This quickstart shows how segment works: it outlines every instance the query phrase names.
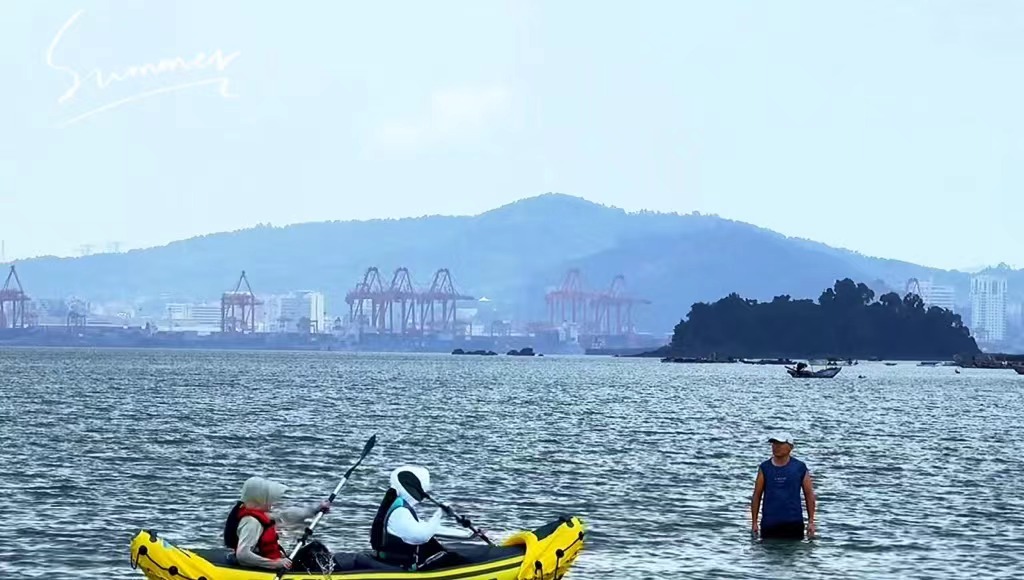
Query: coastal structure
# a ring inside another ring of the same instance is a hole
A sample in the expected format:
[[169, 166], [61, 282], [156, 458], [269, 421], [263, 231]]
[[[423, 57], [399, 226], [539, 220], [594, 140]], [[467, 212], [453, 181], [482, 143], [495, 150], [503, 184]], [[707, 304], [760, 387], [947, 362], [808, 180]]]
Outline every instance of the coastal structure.
[[14, 265], [11, 265], [9, 272], [4, 283], [0, 289], [0, 329], [10, 328], [14, 329], [23, 328], [28, 325], [26, 321], [26, 308], [29, 298], [24, 291]]
[[[277, 295], [255, 294], [244, 270], [217, 302], [168, 291], [152, 299], [94, 303], [75, 297], [32, 301], [11, 281], [1, 294], [0, 328], [17, 332], [0, 333], [0, 345], [105, 346], [167, 346], [172, 347], [344, 349], [450, 352], [455, 348], [483, 348], [500, 351], [530, 347], [549, 353], [607, 353], [664, 346], [669, 337], [637, 332], [632, 318], [634, 307], [651, 303], [627, 292], [625, 276], [617, 274], [604, 292], [586, 289], [580, 269], [571, 269], [560, 287], [548, 289], [544, 297], [550, 315], [547, 321], [517, 319], [517, 302], [508, 298], [476, 298], [458, 291], [448, 268], [438, 268], [429, 285], [416, 286], [407, 268], [399, 266], [389, 280], [372, 266], [345, 296], [349, 316], [328, 313], [324, 293], [318, 290], [299, 290]], [[22, 316], [21, 303], [39, 307], [43, 320], [36, 319], [33, 309]], [[11, 302], [17, 302], [18, 310], [15, 315]], [[13, 269], [9, 278], [17, 283]]]
[[926, 307], [930, 307], [934, 306], [952, 311], [955, 311], [956, 295], [955, 288], [952, 286], [935, 284], [933, 279], [925, 280], [919, 280], [916, 278], [910, 278], [907, 282], [906, 289], [906, 293], [915, 294], [923, 300]]
[[221, 304], [195, 303], [168, 303], [166, 306], [168, 327], [174, 330], [219, 331], [221, 327]]
[[305, 290], [293, 292], [283, 295], [274, 295], [265, 299], [265, 309], [264, 313], [265, 327], [269, 332], [305, 332], [320, 333], [329, 331], [324, 294], [318, 291]]
[[989, 343], [1003, 341], [1006, 335], [1006, 305], [1007, 281], [1004, 277], [987, 274], [972, 276], [971, 283], [971, 294], [972, 316], [971, 329], [973, 334], [979, 341]]
[[920, 281], [921, 297], [928, 307], [934, 306], [952, 311], [955, 310], [956, 291], [953, 286], [935, 284], [932, 280]]

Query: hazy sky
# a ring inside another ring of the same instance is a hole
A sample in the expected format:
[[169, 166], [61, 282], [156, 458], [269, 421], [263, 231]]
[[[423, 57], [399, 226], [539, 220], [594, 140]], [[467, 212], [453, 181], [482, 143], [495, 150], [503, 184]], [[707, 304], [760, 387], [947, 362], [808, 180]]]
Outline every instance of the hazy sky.
[[[867, 253], [944, 267], [963, 267], [1002, 261], [1023, 265], [1024, 241], [1024, 3], [1004, 1], [747, 2], [576, 2], [508, 1], [355, 2], [127, 1], [0, 0], [0, 238], [6, 241], [7, 257], [75, 253], [83, 243], [137, 247], [268, 222], [276, 225], [315, 220], [477, 213], [523, 197], [554, 190], [629, 209], [709, 212]], [[189, 67], [166, 66], [160, 74], [125, 76], [129, 68], [178, 57]]]

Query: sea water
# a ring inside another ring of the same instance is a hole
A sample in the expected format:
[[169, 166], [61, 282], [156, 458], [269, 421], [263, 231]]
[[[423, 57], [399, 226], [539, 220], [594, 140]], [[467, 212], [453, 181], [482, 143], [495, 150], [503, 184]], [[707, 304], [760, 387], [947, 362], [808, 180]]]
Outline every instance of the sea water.
[[[324, 500], [372, 434], [378, 433], [378, 445], [344, 488], [315, 535], [334, 550], [366, 550], [371, 520], [394, 467], [413, 462], [430, 468], [436, 495], [497, 537], [541, 525], [563, 514], [579, 515], [588, 527], [586, 547], [567, 578], [912, 578], [1011, 577], [1024, 573], [1024, 376], [1002, 371], [862, 363], [826, 380], [796, 380], [776, 366], [662, 364], [656, 360], [550, 356], [541, 358], [395, 354], [288, 353], [145, 350], [10, 349], [0, 351], [0, 577], [141, 579], [129, 566], [129, 541], [141, 528], [152, 529], [180, 546], [213, 547], [220, 545], [223, 521], [245, 478], [258, 473], [289, 484], [286, 504]], [[751, 540], [749, 506], [757, 465], [770, 455], [767, 433], [781, 428], [795, 435], [794, 455], [809, 464], [818, 497], [818, 538], [805, 542], [763, 543]]]

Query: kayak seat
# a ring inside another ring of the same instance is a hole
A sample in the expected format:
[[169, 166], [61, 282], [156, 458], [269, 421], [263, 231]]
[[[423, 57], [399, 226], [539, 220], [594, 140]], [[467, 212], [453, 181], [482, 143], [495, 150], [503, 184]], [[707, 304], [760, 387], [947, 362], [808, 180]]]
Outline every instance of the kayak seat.
[[[381, 562], [371, 556], [368, 552], [356, 553], [337, 552], [332, 555], [335, 563], [333, 572], [342, 572], [358, 570], [382, 570], [401, 571], [400, 567]], [[215, 548], [213, 549], [190, 549], [190, 551], [217, 567], [241, 570], [266, 570], [261, 568], [239, 565], [233, 551], [223, 548]]]

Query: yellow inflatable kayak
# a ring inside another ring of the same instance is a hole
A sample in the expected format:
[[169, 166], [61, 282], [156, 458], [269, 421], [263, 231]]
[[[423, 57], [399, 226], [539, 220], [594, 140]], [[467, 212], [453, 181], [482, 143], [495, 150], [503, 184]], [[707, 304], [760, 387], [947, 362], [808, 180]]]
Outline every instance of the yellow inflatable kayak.
[[[452, 567], [413, 572], [382, 570], [356, 570], [333, 572], [329, 577], [342, 577], [348, 580], [403, 580], [408, 579], [457, 580], [547, 580], [563, 578], [583, 548], [585, 533], [583, 522], [577, 517], [563, 517], [535, 530], [519, 532], [497, 547], [482, 546], [455, 550], [467, 563]], [[142, 530], [131, 543], [131, 564], [151, 580], [274, 580], [276, 572], [239, 567], [230, 563], [228, 549], [186, 549], [175, 547], [152, 531]], [[326, 575], [319, 573], [286, 573], [282, 578], [290, 580], [323, 580]]]

